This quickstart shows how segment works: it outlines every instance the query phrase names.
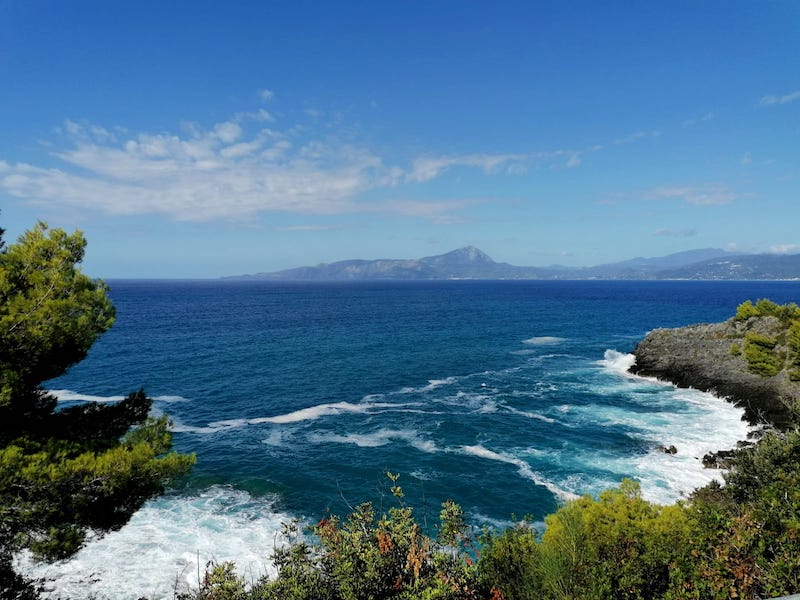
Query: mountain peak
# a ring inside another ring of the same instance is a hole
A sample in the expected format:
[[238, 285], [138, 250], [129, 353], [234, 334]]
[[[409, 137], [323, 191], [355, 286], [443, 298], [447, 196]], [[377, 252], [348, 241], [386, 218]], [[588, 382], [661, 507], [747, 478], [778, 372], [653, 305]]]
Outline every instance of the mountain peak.
[[434, 258], [438, 258], [443, 259], [449, 262], [470, 263], [493, 264], [494, 262], [488, 255], [479, 249], [470, 245], [452, 251]]

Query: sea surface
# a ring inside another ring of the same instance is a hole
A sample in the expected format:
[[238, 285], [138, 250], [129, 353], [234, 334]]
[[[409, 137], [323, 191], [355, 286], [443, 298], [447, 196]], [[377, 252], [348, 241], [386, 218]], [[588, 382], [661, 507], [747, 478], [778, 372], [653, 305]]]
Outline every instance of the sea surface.
[[[640, 481], [646, 499], [670, 504], [719, 474], [703, 469], [699, 459], [707, 452], [731, 447], [751, 431], [738, 408], [712, 395], [630, 375], [631, 351], [650, 329], [726, 320], [743, 300], [767, 297], [779, 303], [800, 301], [800, 282], [636, 282], [596, 281], [315, 283], [311, 284], [214, 281], [110, 281], [111, 295], [117, 309], [117, 324], [96, 343], [86, 360], [46, 386], [66, 405], [76, 402], [110, 402], [142, 387], [154, 398], [154, 412], [168, 414], [174, 423], [175, 449], [198, 454], [195, 470], [166, 495], [147, 504], [125, 528], [90, 542], [74, 559], [54, 565], [35, 565], [24, 555], [19, 562], [29, 575], [45, 578], [53, 597], [172, 598], [174, 592], [194, 588], [208, 560], [235, 560], [241, 573], [252, 580], [272, 569], [269, 558], [282, 523], [297, 518], [310, 523], [367, 499], [387, 509], [391, 504], [385, 472], [398, 473], [409, 501], [428, 522], [435, 522], [441, 501], [451, 497], [462, 504], [472, 524], [502, 527], [527, 514], [538, 522], [567, 499], [600, 492], [627, 477]], [[658, 451], [658, 445], [676, 445], [675, 456]]]

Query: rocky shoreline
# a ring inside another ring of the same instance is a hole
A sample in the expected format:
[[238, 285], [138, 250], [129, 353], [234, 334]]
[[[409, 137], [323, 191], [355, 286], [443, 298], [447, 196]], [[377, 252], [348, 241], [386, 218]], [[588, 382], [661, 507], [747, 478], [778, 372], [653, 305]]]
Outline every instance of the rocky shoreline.
[[[743, 409], [744, 417], [750, 425], [759, 427], [754, 436], [759, 438], [765, 429], [784, 431], [796, 425], [797, 415], [792, 412], [792, 406], [800, 406], [800, 384], [791, 380], [785, 369], [768, 378], [750, 372], [745, 356], [733, 349], [743, 345], [746, 334], [751, 331], [768, 336], [779, 336], [784, 327], [775, 317], [759, 317], [743, 321], [732, 319], [718, 324], [701, 324], [672, 329], [655, 329], [648, 334], [634, 349], [635, 362], [629, 370], [634, 374], [652, 377], [672, 383], [680, 387], [689, 387], [713, 393]], [[753, 440], [741, 440], [735, 449], [722, 449], [702, 456], [703, 467], [729, 469], [738, 450], [753, 445]], [[678, 450], [672, 446], [660, 448], [665, 452], [674, 454]]]
[[650, 332], [636, 347], [634, 353], [636, 360], [630, 371], [637, 375], [655, 377], [672, 383], [680, 387], [688, 387], [714, 393], [744, 409], [746, 418], [751, 425], [765, 425], [782, 431], [794, 424], [791, 407], [800, 404], [800, 384], [791, 381], [785, 369], [772, 377], [763, 377], [749, 372], [747, 361], [742, 354], [731, 350], [736, 344], [742, 345], [746, 332], [754, 332], [771, 336], [778, 335], [783, 328], [779, 320], [773, 317], [761, 317], [743, 322], [732, 319], [718, 324], [701, 324], [672, 329], [657, 329]]

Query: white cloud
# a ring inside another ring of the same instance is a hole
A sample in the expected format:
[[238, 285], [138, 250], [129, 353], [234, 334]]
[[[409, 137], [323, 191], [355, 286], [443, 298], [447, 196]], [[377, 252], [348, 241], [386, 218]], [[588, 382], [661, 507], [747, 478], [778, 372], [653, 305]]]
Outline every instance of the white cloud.
[[472, 154], [468, 155], [429, 157], [424, 157], [413, 160], [410, 172], [406, 176], [407, 180], [414, 182], [423, 182], [431, 180], [437, 177], [449, 168], [461, 166], [478, 168], [488, 173], [494, 172], [501, 166], [505, 165], [510, 169], [528, 160], [530, 155], [520, 154]]
[[763, 96], [758, 103], [763, 106], [787, 104], [795, 101], [800, 100], [800, 90], [798, 90], [782, 96]]
[[[642, 139], [659, 137], [662, 132], [653, 130], [655, 131], [639, 131], [624, 137], [613, 140], [612, 144], [617, 145], [628, 144]], [[594, 150], [599, 150], [603, 147], [595, 147]]]
[[[367, 191], [398, 188], [407, 183], [427, 183], [454, 168], [476, 169], [491, 175], [523, 175], [533, 168], [571, 168], [579, 166], [585, 156], [610, 146], [594, 145], [583, 149], [525, 153], [476, 153], [446, 156], [425, 156], [389, 166], [372, 151], [336, 136], [338, 128], [344, 129], [346, 139], [352, 139], [352, 133], [336, 121], [268, 129], [262, 125], [274, 118], [264, 109], [253, 112], [238, 112], [230, 118], [206, 127], [191, 121], [182, 122], [177, 133], [129, 132], [119, 127], [107, 128], [67, 120], [57, 131], [66, 141], [57, 145], [49, 141], [46, 147], [61, 164], [47, 168], [33, 164], [0, 162], [0, 191], [39, 205], [100, 212], [112, 215], [160, 214], [176, 220], [193, 221], [224, 220], [243, 221], [261, 213], [278, 212], [311, 215], [379, 213], [425, 219], [444, 224], [463, 222], [460, 212], [467, 206], [486, 200], [416, 200], [404, 199], [368, 200]], [[649, 134], [636, 134], [617, 143], [629, 142]], [[261, 97], [268, 100], [272, 92], [261, 90]]]
[[767, 252], [775, 254], [792, 254], [800, 252], [800, 244], [794, 244], [791, 243], [787, 244], [772, 245]]
[[688, 119], [682, 122], [682, 126], [686, 128], [695, 126], [700, 123], [709, 121], [714, 119], [715, 115], [712, 111], [699, 118]]
[[694, 237], [697, 233], [695, 229], [688, 228], [682, 229], [676, 229], [660, 228], [652, 232], [652, 235], [658, 237]]
[[648, 195], [655, 198], [662, 199], [682, 199], [688, 204], [708, 206], [718, 206], [730, 204], [736, 200], [737, 195], [725, 186], [718, 184], [711, 184], [711, 185], [696, 187], [667, 187], [654, 189]]
[[261, 107], [259, 110], [255, 111], [236, 113], [234, 120], [238, 122], [243, 122], [249, 120], [260, 122], [271, 122], [275, 120], [274, 116], [269, 112]]
[[353, 212], [359, 209], [353, 197], [372, 186], [384, 170], [379, 158], [360, 148], [309, 143], [295, 147], [285, 135], [267, 129], [247, 138], [239, 124], [227, 120], [205, 131], [194, 126], [190, 135], [140, 134], [117, 143], [104, 143], [90, 139], [84, 126], [73, 124], [65, 127], [72, 145], [54, 154], [64, 162], [63, 168], [45, 168], [23, 163], [5, 166], [0, 173], [0, 190], [39, 204], [70, 206], [118, 215], [158, 213], [180, 220], [242, 219], [267, 210], [311, 214], [331, 214]]
[[241, 136], [242, 132], [241, 126], [233, 122], [223, 122], [225, 123], [220, 123], [215, 126], [214, 131], [218, 138], [225, 143], [231, 143], [237, 140]]
[[530, 166], [545, 165], [549, 166], [573, 168], [581, 164], [581, 155], [586, 152], [595, 152], [603, 147], [596, 146], [585, 150], [557, 150], [546, 152], [525, 153], [471, 154], [444, 156], [425, 156], [413, 160], [410, 170], [405, 174], [405, 181], [418, 183], [425, 182], [436, 178], [449, 169], [455, 167], [465, 167], [482, 169], [486, 174], [493, 174], [502, 172], [511, 175], [520, 175], [526, 173]]
[[263, 101], [267, 101], [271, 100], [274, 96], [274, 92], [271, 90], [267, 89], [263, 89], [259, 91], [259, 98]]

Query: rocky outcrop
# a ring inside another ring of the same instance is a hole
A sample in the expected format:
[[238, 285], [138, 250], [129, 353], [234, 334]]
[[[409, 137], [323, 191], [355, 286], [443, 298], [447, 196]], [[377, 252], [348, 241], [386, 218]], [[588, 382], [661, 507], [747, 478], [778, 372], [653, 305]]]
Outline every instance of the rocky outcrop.
[[776, 317], [759, 317], [741, 321], [732, 320], [716, 324], [703, 324], [673, 329], [657, 329], [649, 333], [634, 349], [636, 361], [631, 370], [635, 374], [654, 377], [671, 382], [680, 387], [690, 387], [715, 393], [743, 408], [748, 421], [753, 424], [770, 424], [780, 429], [786, 428], [791, 422], [789, 408], [800, 401], [800, 384], [791, 381], [785, 369], [772, 377], [763, 377], [749, 372], [747, 359], [735, 347], [743, 347], [745, 334], [751, 331], [772, 337], [780, 337], [786, 329]]

